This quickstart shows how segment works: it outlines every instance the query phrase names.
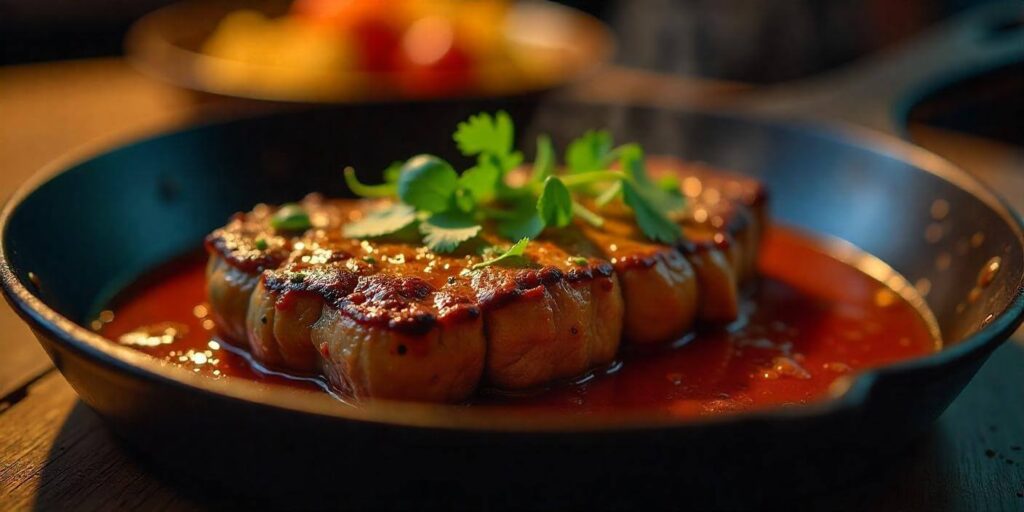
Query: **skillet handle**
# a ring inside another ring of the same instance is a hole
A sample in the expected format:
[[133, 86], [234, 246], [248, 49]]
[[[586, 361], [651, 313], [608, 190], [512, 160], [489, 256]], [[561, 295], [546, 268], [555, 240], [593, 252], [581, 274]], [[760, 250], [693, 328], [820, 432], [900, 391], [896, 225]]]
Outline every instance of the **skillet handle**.
[[906, 120], [912, 107], [927, 95], [955, 82], [987, 72], [1012, 63], [1024, 62], [1024, 1], [1010, 0], [982, 5], [933, 28], [921, 36], [888, 52], [814, 79], [774, 87], [740, 101], [738, 107], [752, 111], [798, 119], [847, 121], [894, 135], [906, 138]]

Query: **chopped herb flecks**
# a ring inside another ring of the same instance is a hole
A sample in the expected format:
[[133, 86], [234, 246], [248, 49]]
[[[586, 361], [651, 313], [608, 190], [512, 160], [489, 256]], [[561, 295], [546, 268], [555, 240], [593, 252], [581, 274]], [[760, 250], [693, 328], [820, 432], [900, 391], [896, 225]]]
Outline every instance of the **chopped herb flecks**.
[[289, 203], [282, 206], [275, 212], [271, 218], [271, 225], [275, 230], [296, 232], [299, 231], [304, 231], [312, 227], [308, 214], [300, 205], [293, 203]]

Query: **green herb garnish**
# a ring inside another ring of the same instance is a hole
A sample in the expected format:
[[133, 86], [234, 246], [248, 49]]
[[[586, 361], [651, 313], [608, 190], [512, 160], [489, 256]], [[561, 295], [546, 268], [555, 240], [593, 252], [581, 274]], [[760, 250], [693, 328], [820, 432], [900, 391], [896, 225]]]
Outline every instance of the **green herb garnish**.
[[531, 177], [531, 182], [536, 184], [544, 182], [546, 178], [554, 174], [556, 162], [555, 161], [555, 152], [554, 147], [549, 136], [543, 134], [538, 136], [536, 154], [533, 165], [533, 171]]
[[400, 176], [405, 162], [401, 161], [395, 161], [390, 164], [382, 173], [386, 183], [397, 183], [398, 179]]
[[607, 168], [614, 160], [614, 154], [612, 148], [612, 136], [606, 131], [589, 131], [569, 144], [566, 154], [566, 163], [571, 173], [578, 173], [602, 170]]
[[402, 202], [423, 211], [436, 213], [444, 211], [450, 207], [452, 199], [459, 184], [459, 176], [449, 163], [437, 157], [430, 155], [418, 155], [408, 160], [403, 166], [398, 181], [397, 193]]
[[[566, 171], [558, 174], [555, 148], [547, 134], [538, 136], [533, 166], [529, 178], [510, 185], [507, 175], [523, 163], [523, 153], [514, 148], [514, 126], [508, 113], [478, 114], [459, 124], [453, 138], [462, 155], [475, 159], [475, 164], [461, 173], [447, 161], [432, 155], [417, 155], [404, 162], [393, 162], [384, 172], [385, 184], [370, 185], [360, 182], [351, 168], [345, 169], [345, 180], [353, 192], [366, 198], [395, 197], [394, 203], [344, 227], [346, 237], [365, 238], [393, 235], [415, 224], [427, 248], [439, 252], [453, 252], [463, 243], [479, 235], [485, 223], [492, 222], [501, 236], [518, 241], [502, 255], [473, 266], [474, 270], [521, 255], [529, 240], [538, 237], [543, 230], [568, 227], [575, 218], [599, 228], [605, 223], [599, 212], [586, 208], [580, 199], [588, 196], [599, 209], [618, 197], [633, 210], [640, 230], [649, 238], [664, 243], [673, 243], [681, 237], [681, 229], [670, 218], [671, 213], [682, 208], [684, 199], [678, 188], [678, 180], [664, 179], [653, 181], [647, 176], [642, 151], [635, 143], [615, 147], [608, 131], [589, 131], [568, 145], [566, 151]], [[610, 168], [618, 160], [619, 169]]]
[[465, 171], [459, 178], [458, 185], [461, 189], [469, 192], [471, 199], [475, 202], [486, 203], [494, 199], [502, 173], [500, 169], [491, 165], [477, 165]]
[[517, 240], [523, 238], [537, 238], [546, 226], [538, 210], [537, 201], [530, 195], [510, 202], [510, 208], [503, 210], [493, 210], [488, 212], [491, 217], [497, 220], [497, 229], [500, 235], [511, 240]]
[[663, 213], [681, 209], [685, 203], [683, 196], [667, 193], [647, 178], [643, 163], [643, 153], [639, 146], [634, 145], [623, 148], [621, 159], [623, 169], [631, 179], [622, 182], [624, 202], [633, 209], [638, 227], [650, 238], [661, 243], [673, 243], [681, 237], [680, 227]]
[[255, 245], [258, 250], [262, 251], [267, 249], [268, 248], [268, 244], [266, 240], [262, 238], [260, 238], [255, 241]]
[[473, 217], [460, 211], [450, 211], [432, 215], [420, 223], [420, 231], [424, 236], [424, 243], [433, 250], [440, 252], [451, 252], [461, 243], [476, 236], [483, 227], [475, 222]]
[[522, 238], [501, 254], [495, 257], [476, 264], [470, 267], [472, 270], [476, 270], [490, 266], [512, 259], [522, 257], [524, 253], [529, 240], [528, 238]]
[[[356, 194], [364, 198], [375, 197], [389, 197], [394, 195], [397, 191], [397, 187], [394, 181], [388, 180], [386, 183], [378, 185], [367, 185], [360, 182], [357, 177], [355, 171], [352, 167], [346, 167], [343, 172], [347, 186]], [[393, 165], [386, 169], [384, 173], [386, 179], [390, 176], [394, 176]]]
[[573, 213], [573, 202], [569, 190], [563, 182], [556, 176], [549, 176], [545, 181], [542, 191], [538, 199], [537, 208], [541, 219], [546, 226], [559, 227], [565, 227], [571, 222]]
[[288, 231], [304, 231], [312, 227], [309, 216], [303, 208], [299, 204], [293, 203], [288, 203], [280, 207], [272, 216], [270, 220], [271, 225], [275, 230]]
[[346, 224], [343, 228], [343, 233], [346, 237], [355, 238], [372, 238], [395, 233], [412, 224], [417, 220], [416, 209], [400, 202], [384, 208], [368, 212], [362, 219]]
[[492, 116], [486, 113], [480, 113], [459, 124], [453, 138], [456, 142], [461, 153], [467, 156], [490, 156], [501, 170], [506, 171], [513, 169], [522, 163], [523, 157], [522, 153], [514, 150], [514, 129], [512, 121], [508, 114], [502, 110]]

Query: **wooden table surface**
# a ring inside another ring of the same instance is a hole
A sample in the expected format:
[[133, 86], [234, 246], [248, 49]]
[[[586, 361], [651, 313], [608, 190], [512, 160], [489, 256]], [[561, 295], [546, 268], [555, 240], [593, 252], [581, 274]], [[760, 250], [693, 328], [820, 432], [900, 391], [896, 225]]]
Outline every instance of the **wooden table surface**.
[[[0, 308], [0, 509], [188, 509], [221, 507], [228, 504], [199, 489], [185, 489], [140, 464], [133, 454], [122, 448], [56, 371], [19, 318], [5, 306]], [[1024, 510], [1024, 334], [1018, 332], [1013, 341], [999, 349], [935, 426], [933, 430], [875, 476], [825, 496], [809, 497], [805, 503], [831, 509], [910, 510]], [[42, 165], [78, 146], [103, 138], [111, 143], [160, 126], [184, 123], [193, 116], [196, 103], [191, 96], [139, 76], [119, 60], [107, 59], [0, 68], [0, 196], [4, 197]], [[1024, 209], [1024, 153], [1018, 148], [924, 127], [914, 127], [913, 136], [920, 143], [976, 173]], [[605, 86], [582, 91], [591, 96], [607, 95], [609, 81], [617, 84], [616, 95], [650, 95], [653, 86], [670, 101], [685, 101], [734, 92], [737, 88], [659, 80], [642, 73], [611, 70], [603, 76]]]

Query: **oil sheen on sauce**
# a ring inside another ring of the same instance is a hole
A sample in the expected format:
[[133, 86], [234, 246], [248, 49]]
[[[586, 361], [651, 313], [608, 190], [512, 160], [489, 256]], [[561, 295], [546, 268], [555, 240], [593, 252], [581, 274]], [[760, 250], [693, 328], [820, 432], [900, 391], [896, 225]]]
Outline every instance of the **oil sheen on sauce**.
[[[525, 409], [555, 409], [581, 413], [614, 410], [653, 410], [686, 417], [807, 403], [826, 397], [842, 378], [870, 368], [925, 355], [936, 350], [939, 342], [918, 310], [894, 291], [855, 268], [832, 257], [816, 241], [789, 229], [775, 227], [768, 231], [759, 259], [760, 279], [744, 307], [744, 319], [730, 326], [701, 330], [670, 346], [642, 351], [623, 346], [617, 363], [573, 382], [559, 384], [535, 393], [514, 396], [484, 391], [471, 401], [475, 405], [503, 405]], [[105, 312], [93, 326], [108, 338], [212, 378], [245, 379], [319, 390], [324, 385], [313, 378], [297, 379], [259, 367], [237, 349], [229, 350], [216, 340], [212, 321], [206, 319], [204, 261], [194, 260], [179, 262], [131, 295], [112, 312]]]

